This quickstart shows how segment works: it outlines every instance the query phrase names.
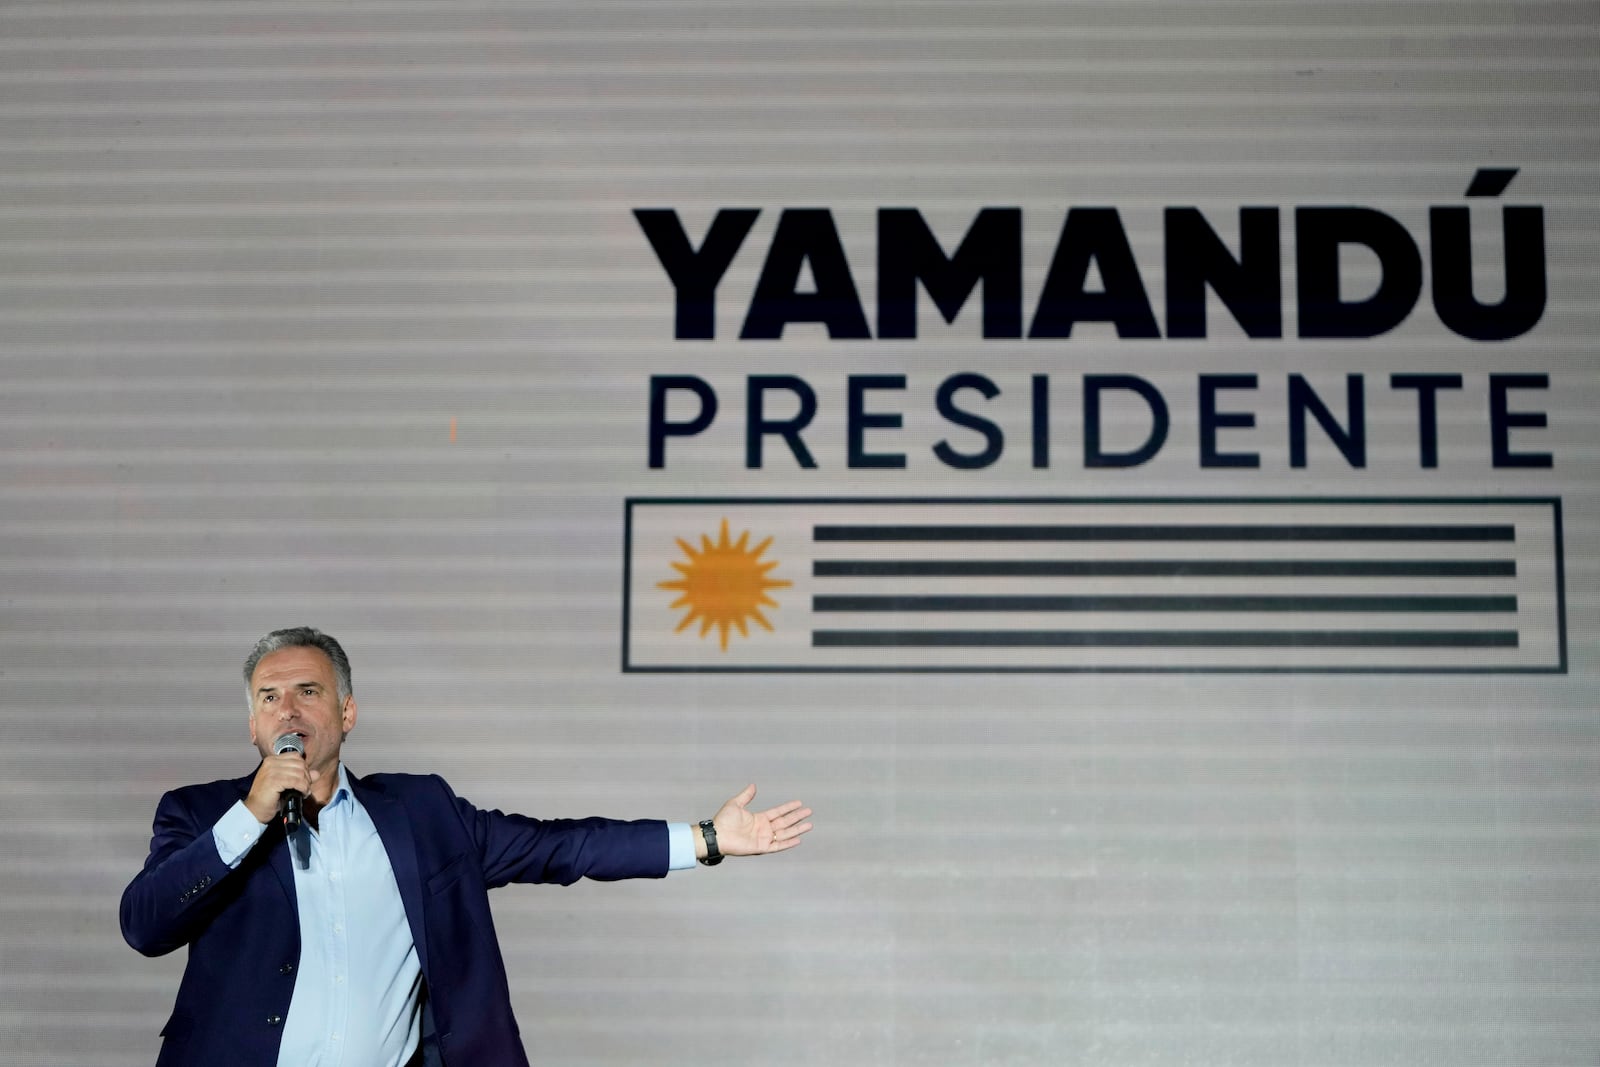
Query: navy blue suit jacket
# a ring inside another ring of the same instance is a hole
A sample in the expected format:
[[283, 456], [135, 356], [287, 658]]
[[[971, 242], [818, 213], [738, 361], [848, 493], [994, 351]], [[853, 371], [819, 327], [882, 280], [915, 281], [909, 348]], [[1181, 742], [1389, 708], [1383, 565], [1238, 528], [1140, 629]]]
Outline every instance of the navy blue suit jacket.
[[[663, 821], [543, 820], [474, 808], [437, 776], [377, 774], [349, 780], [353, 791], [374, 822], [391, 862], [426, 984], [425, 1043], [429, 1061], [456, 1067], [524, 1067], [528, 1062], [519, 1037], [487, 895], [488, 889], [512, 882], [571, 883], [583, 877], [605, 880], [666, 875], [669, 836]], [[189, 945], [189, 957], [173, 1012], [164, 1029], [158, 1067], [237, 1065], [241, 1067], [274, 1067], [300, 958], [297, 902], [288, 841], [276, 821], [233, 870], [220, 860], [212, 834], [214, 824], [251, 786], [253, 775], [169, 791], [158, 804], [149, 858], [123, 894], [120, 914], [124, 938], [139, 952], [155, 957]]]

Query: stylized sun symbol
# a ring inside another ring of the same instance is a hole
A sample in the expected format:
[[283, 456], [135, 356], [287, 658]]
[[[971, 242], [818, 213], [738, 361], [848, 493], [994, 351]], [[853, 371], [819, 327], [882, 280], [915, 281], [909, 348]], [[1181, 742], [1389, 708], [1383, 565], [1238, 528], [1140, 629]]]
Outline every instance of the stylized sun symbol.
[[730, 541], [728, 519], [722, 519], [720, 538], [715, 544], [703, 533], [699, 551], [680, 537], [675, 539], [689, 560], [671, 564], [683, 577], [677, 580], [658, 582], [658, 588], [681, 591], [682, 595], [670, 608], [686, 607], [688, 611], [674, 632], [681, 632], [699, 618], [702, 638], [715, 626], [719, 629], [722, 650], [727, 651], [730, 627], [737, 627], [741, 637], [749, 637], [746, 620], [751, 618], [770, 633], [774, 628], [760, 610], [762, 606], [777, 607], [778, 603], [766, 594], [769, 589], [791, 586], [792, 582], [766, 577], [779, 563], [759, 559], [772, 542], [771, 536], [752, 549], [747, 547], [750, 535], [748, 530], [741, 533], [736, 543]]

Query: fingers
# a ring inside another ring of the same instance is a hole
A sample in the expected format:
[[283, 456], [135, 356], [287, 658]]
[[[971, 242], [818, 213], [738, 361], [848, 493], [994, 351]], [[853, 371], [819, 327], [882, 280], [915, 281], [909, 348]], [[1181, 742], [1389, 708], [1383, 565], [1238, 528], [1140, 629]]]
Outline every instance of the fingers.
[[308, 793], [313, 779], [301, 757], [294, 754], [285, 754], [264, 758], [245, 803], [259, 822], [269, 822], [277, 810], [280, 794], [287, 789]]
[[812, 812], [808, 809], [802, 807], [802, 802], [795, 800], [773, 808], [761, 813], [760, 817], [769, 820], [776, 825], [782, 821], [786, 820], [785, 825], [796, 822], [809, 816]]
[[792, 801], [766, 812], [762, 817], [767, 819], [772, 829], [771, 842], [767, 849], [768, 852], [783, 851], [798, 845], [801, 837], [812, 829], [812, 822], [806, 821], [812, 813], [811, 809], [802, 807], [800, 801]]
[[813, 828], [808, 820], [813, 812], [800, 801], [793, 800], [759, 813], [750, 812], [747, 806], [756, 796], [756, 786], [752, 783], [726, 803], [715, 818], [720, 850], [729, 855], [754, 855], [787, 850], [799, 844], [801, 837]]
[[263, 770], [274, 783], [283, 783], [286, 788], [311, 783], [314, 773], [308, 769], [303, 756], [291, 752], [281, 755], [272, 757], [266, 761]]
[[812, 827], [810, 821], [796, 825], [791, 824], [775, 830], [767, 852], [783, 851], [796, 846], [800, 843], [801, 836], [810, 831]]

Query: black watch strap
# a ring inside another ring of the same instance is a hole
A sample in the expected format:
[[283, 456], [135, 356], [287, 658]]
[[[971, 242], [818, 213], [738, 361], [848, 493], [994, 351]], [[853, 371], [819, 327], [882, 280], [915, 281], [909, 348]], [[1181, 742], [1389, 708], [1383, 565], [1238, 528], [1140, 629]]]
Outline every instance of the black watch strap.
[[702, 832], [706, 846], [707, 854], [699, 862], [707, 866], [714, 866], [723, 861], [723, 855], [718, 849], [715, 829], [712, 820], [704, 820], [698, 824]]

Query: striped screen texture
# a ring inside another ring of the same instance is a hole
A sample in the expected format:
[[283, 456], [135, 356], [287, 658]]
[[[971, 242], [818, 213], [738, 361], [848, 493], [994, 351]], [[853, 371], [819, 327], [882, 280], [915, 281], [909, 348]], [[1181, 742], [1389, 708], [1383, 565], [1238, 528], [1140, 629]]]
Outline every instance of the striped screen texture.
[[495, 916], [525, 1045], [546, 1064], [1576, 1067], [1600, 1062], [1600, 369], [1600, 8], [1588, 0], [795, 0], [306, 0], [13, 0], [0, 6], [0, 1063], [22, 1067], [128, 1067], [155, 1062], [184, 956], [140, 957], [118, 935], [118, 895], [143, 861], [162, 792], [252, 770], [238, 664], [263, 632], [308, 623], [345, 642], [363, 714], [344, 751], [352, 771], [435, 771], [479, 805], [549, 816], [704, 818], [751, 780], [762, 802], [804, 799], [818, 827], [799, 850], [645, 882], [498, 889]]

